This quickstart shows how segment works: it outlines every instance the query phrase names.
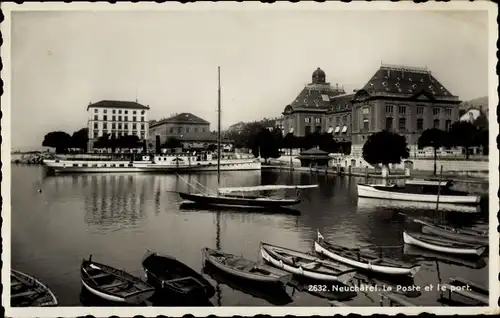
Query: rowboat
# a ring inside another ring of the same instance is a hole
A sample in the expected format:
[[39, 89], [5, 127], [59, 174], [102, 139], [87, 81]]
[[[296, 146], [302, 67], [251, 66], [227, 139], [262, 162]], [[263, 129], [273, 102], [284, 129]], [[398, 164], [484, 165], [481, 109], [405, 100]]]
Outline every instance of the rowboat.
[[33, 277], [19, 271], [11, 269], [11, 307], [49, 307], [58, 305], [57, 299], [51, 290], [45, 285]]
[[286, 271], [299, 276], [325, 281], [332, 281], [344, 283], [344, 284], [350, 281], [356, 273], [356, 270], [343, 264], [334, 262], [329, 260], [324, 260], [309, 254], [261, 242], [260, 245], [260, 250], [262, 258], [273, 265]]
[[487, 245], [474, 245], [466, 243], [461, 243], [446, 239], [442, 239], [432, 236], [424, 234], [414, 233], [409, 233], [404, 230], [403, 235], [404, 242], [407, 244], [413, 245], [439, 252], [467, 256], [481, 256], [486, 251]]
[[204, 260], [224, 272], [235, 276], [257, 282], [268, 283], [283, 283], [285, 284], [291, 279], [292, 275], [285, 271], [280, 270], [266, 264], [260, 264], [259, 262], [251, 261], [239, 256], [208, 248], [202, 249]]
[[339, 246], [326, 241], [319, 231], [317, 233], [317, 239], [314, 243], [315, 249], [316, 252], [332, 259], [349, 265], [358, 268], [372, 272], [391, 275], [408, 275], [412, 277], [417, 273], [420, 268], [420, 265], [401, 262], [380, 257], [368, 251], [360, 252], [360, 249], [355, 249]]
[[446, 238], [461, 242], [476, 244], [480, 244], [487, 245], [489, 241], [488, 235], [482, 231], [480, 231], [469, 229], [463, 229], [448, 227], [444, 225], [437, 224], [429, 222], [419, 219], [412, 219], [413, 223], [418, 223], [422, 225], [422, 232], [426, 234], [437, 235]]
[[173, 257], [165, 255], [160, 255], [148, 249], [142, 260], [142, 266], [145, 272], [148, 281], [160, 291], [170, 293], [174, 296], [196, 298], [211, 298], [215, 293], [214, 287], [200, 274], [188, 266]]
[[287, 292], [285, 286], [282, 284], [268, 283], [262, 284], [261, 282], [245, 279], [239, 279], [239, 277], [224, 272], [213, 266], [209, 262], [205, 262], [202, 272], [217, 282], [218, 285], [225, 285], [234, 290], [237, 290], [241, 292], [266, 301], [272, 305], [281, 306], [292, 303], [294, 301]]
[[466, 192], [454, 190], [450, 188], [452, 184], [451, 182], [436, 182], [424, 180], [425, 181], [415, 181], [407, 182], [405, 186], [398, 186], [394, 184], [390, 185], [376, 184], [357, 184], [358, 193], [358, 197], [363, 197], [383, 199], [407, 201], [420, 202], [431, 202], [436, 203], [438, 200], [438, 192], [439, 194], [439, 203], [444, 203], [465, 204], [476, 205], [480, 203], [481, 197], [477, 195], [471, 195]]
[[438, 261], [442, 263], [447, 264], [475, 269], [480, 269], [488, 265], [484, 258], [478, 258], [474, 257], [473, 259], [464, 258], [463, 256], [443, 253], [430, 250], [419, 247], [413, 245], [405, 244], [403, 250], [405, 258], [409, 258], [415, 261], [421, 262], [430, 261]]
[[96, 296], [108, 301], [121, 303], [134, 304], [138, 304], [142, 303], [149, 298], [155, 293], [155, 289], [150, 285], [139, 278], [132, 275], [122, 270], [117, 269], [110, 266], [92, 261], [91, 255], [88, 260], [83, 259], [81, 266], [81, 281], [84, 287], [90, 292]]

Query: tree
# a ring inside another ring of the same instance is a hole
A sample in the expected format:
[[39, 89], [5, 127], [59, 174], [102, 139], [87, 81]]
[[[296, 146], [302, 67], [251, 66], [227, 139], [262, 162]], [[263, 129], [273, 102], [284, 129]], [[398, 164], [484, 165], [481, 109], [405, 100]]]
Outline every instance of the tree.
[[338, 149], [338, 145], [336, 141], [334, 140], [332, 135], [327, 133], [323, 133], [318, 136], [318, 141], [319, 149], [330, 153], [334, 152]]
[[473, 124], [479, 129], [488, 129], [489, 127], [489, 122], [487, 116], [481, 111], [479, 116], [474, 120]]
[[44, 136], [44, 139], [42, 143], [42, 146], [47, 147], [51, 147], [56, 149], [56, 153], [61, 154], [59, 153], [64, 153], [67, 149], [71, 147], [71, 136], [67, 133], [60, 131], [53, 131], [55, 132], [50, 132]]
[[478, 131], [477, 127], [473, 124], [469, 122], [465, 121], [458, 121], [453, 123], [449, 131], [451, 144], [454, 146], [459, 146], [464, 148], [465, 152], [466, 159], [470, 158], [469, 157], [469, 149], [477, 144], [477, 135], [476, 135]]
[[170, 149], [181, 148], [182, 146], [182, 144], [180, 140], [174, 137], [168, 137], [166, 141], [163, 145], [162, 147], [165, 148]]
[[124, 135], [126, 136], [121, 136], [117, 141], [117, 145], [119, 148], [134, 149], [142, 147], [142, 144], [139, 137], [135, 135]]
[[298, 142], [297, 141], [297, 137], [294, 136], [293, 133], [288, 133], [283, 139], [283, 147], [289, 149], [290, 151], [290, 155], [292, 155], [292, 149], [297, 147]]
[[424, 131], [418, 140], [418, 147], [421, 148], [428, 147], [432, 147], [434, 151], [434, 169], [433, 174], [436, 175], [437, 169], [437, 149], [444, 146], [448, 144], [447, 141], [447, 133], [439, 129], [435, 128], [431, 128]]
[[388, 164], [401, 163], [401, 159], [409, 158], [409, 150], [407, 146], [406, 139], [402, 136], [385, 130], [380, 132], [370, 135], [364, 145], [362, 151], [364, 160], [373, 165], [382, 164], [382, 175], [387, 177], [389, 170]]
[[280, 156], [278, 142], [277, 137], [270, 131], [266, 128], [263, 128], [259, 133], [256, 139], [255, 147], [251, 149], [254, 155], [254, 156], [258, 157], [260, 152], [260, 156], [265, 159], [266, 164], [268, 158], [277, 158]]
[[104, 135], [100, 136], [94, 144], [94, 147], [97, 148], [108, 148], [111, 146], [110, 139], [110, 135], [108, 134], [102, 134]]
[[71, 147], [74, 148], [78, 148], [82, 150], [82, 152], [86, 152], [89, 139], [88, 136], [88, 128], [83, 128], [79, 130], [74, 132], [71, 137]]

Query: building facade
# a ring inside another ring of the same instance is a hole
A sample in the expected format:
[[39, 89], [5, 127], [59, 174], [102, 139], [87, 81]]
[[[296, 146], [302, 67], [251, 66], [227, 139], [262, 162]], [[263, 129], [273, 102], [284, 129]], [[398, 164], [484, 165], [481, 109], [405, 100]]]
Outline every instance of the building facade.
[[362, 147], [368, 136], [374, 133], [384, 130], [392, 131], [404, 136], [412, 153], [416, 151], [418, 139], [423, 131], [430, 128], [437, 128], [448, 131], [452, 123], [459, 120], [459, 98], [451, 93], [427, 69], [383, 64], [361, 90], [356, 90], [354, 94], [346, 94], [342, 88], [332, 87], [325, 81], [326, 77], [324, 72], [318, 68], [313, 74], [313, 81], [305, 87], [292, 104], [286, 106], [283, 113], [285, 133], [292, 133], [296, 136], [304, 136], [311, 132], [331, 133], [333, 138], [339, 142], [351, 142], [351, 155], [360, 156], [362, 152]]
[[150, 108], [136, 102], [124, 101], [104, 100], [96, 103], [90, 103], [87, 107], [88, 117], [88, 121], [87, 125], [89, 134], [89, 149], [92, 149], [93, 144], [97, 139], [105, 134], [117, 137], [128, 135], [136, 135], [143, 141], [148, 139], [149, 124], [147, 116]]
[[282, 125], [285, 134], [292, 133], [297, 137], [301, 137], [311, 133], [324, 131], [326, 124], [326, 115], [331, 106], [331, 99], [337, 96], [345, 93], [343, 88], [335, 87], [326, 82], [326, 73], [318, 67], [312, 74], [312, 82], [306, 85], [291, 104], [287, 105], [283, 112], [283, 121]]
[[151, 142], [155, 142], [157, 136], [159, 136], [161, 145], [170, 137], [174, 137], [178, 139], [181, 139], [183, 135], [197, 135], [195, 134], [205, 135], [210, 132], [210, 123], [207, 121], [190, 113], [180, 113], [182, 114], [177, 114], [165, 119], [151, 123], [149, 129], [149, 134]]
[[459, 111], [458, 106], [461, 101], [447, 89], [432, 75], [429, 69], [390, 65], [382, 65], [363, 88], [357, 91], [352, 100], [352, 155], [361, 155], [363, 145], [369, 135], [384, 130], [392, 131], [404, 136], [412, 153], [417, 152], [417, 142], [423, 131], [430, 128], [437, 128], [446, 131], [450, 129], [451, 125], [459, 119]]

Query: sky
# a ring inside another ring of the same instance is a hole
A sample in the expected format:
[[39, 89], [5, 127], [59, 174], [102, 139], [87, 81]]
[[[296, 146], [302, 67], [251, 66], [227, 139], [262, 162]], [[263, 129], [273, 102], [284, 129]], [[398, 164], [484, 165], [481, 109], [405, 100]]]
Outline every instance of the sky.
[[486, 11], [469, 12], [447, 11], [338, 11], [328, 10], [300, 11], [212, 11], [182, 11], [102, 12], [96, 11], [29, 11], [12, 13], [11, 42], [12, 83], [11, 88], [11, 149], [39, 148], [45, 134], [58, 129], [70, 133], [86, 126], [88, 104], [104, 100], [135, 100], [151, 107], [148, 118], [157, 120], [182, 112], [190, 112], [211, 122], [211, 130], [217, 129], [217, 66], [221, 66], [222, 102], [222, 130], [239, 121], [251, 121], [269, 117], [277, 117], [311, 79], [312, 72], [319, 66], [326, 72], [327, 81], [343, 85], [347, 93], [362, 87], [383, 63], [429, 68], [439, 81], [455, 95], [464, 100], [488, 95], [488, 23]]

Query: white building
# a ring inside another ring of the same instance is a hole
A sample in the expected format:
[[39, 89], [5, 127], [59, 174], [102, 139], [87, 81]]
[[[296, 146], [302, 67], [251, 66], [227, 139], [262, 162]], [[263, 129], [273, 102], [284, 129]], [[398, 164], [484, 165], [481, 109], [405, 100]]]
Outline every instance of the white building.
[[147, 116], [150, 107], [142, 105], [136, 102], [123, 101], [104, 100], [96, 103], [90, 103], [87, 108], [88, 115], [89, 149], [93, 148], [92, 146], [95, 141], [104, 134], [108, 134], [117, 138], [121, 136], [130, 135], [136, 135], [142, 140], [148, 140], [149, 122]]
[[475, 108], [470, 108], [465, 114], [460, 117], [460, 121], [467, 121], [472, 123], [481, 115], [481, 111], [479, 109]]

